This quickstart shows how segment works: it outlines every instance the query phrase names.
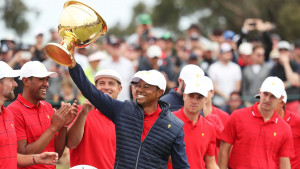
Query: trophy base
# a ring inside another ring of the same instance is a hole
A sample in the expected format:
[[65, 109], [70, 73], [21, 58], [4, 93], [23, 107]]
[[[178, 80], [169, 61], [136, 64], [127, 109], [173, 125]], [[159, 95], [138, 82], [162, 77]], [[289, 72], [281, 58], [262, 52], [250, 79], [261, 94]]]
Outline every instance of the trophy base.
[[72, 64], [72, 60], [71, 58], [73, 57], [71, 53], [61, 45], [56, 43], [48, 43], [45, 48], [47, 55], [57, 63], [64, 66], [70, 66]]

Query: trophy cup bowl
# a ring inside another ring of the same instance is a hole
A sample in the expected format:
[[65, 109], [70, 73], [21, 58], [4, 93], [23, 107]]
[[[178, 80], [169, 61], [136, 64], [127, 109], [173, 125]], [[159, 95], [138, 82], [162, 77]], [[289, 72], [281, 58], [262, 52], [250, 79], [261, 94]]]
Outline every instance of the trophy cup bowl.
[[73, 57], [69, 50], [73, 47], [72, 46], [80, 48], [86, 47], [98, 39], [99, 37], [104, 35], [107, 31], [107, 26], [105, 22], [101, 16], [94, 10], [88, 6], [80, 2], [74, 1], [69, 1], [64, 4], [64, 9], [61, 15], [58, 27], [58, 32], [62, 40], [60, 44], [54, 43], [48, 43], [45, 48], [46, 52], [50, 58], [59, 64], [66, 66], [70, 66], [72, 63]]

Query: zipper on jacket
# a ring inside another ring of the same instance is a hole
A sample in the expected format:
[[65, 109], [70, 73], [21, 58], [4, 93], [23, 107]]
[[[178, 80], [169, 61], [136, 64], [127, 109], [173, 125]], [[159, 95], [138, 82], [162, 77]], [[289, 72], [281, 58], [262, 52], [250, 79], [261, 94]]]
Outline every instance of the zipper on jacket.
[[[141, 141], [139, 148], [136, 162], [136, 166], [135, 169], [137, 169], [139, 158], [141, 147], [143, 143], [143, 141]], [[157, 121], [160, 117], [162, 113], [162, 110], [159, 116], [151, 127], [144, 139], [145, 140], [153, 127]], [[144, 114], [143, 117], [143, 127], [142, 130], [144, 127]], [[140, 139], [141, 140], [142, 139], [143, 131], [142, 132]], [[140, 110], [141, 110], [140, 106], [139, 109]], [[144, 111], [141, 112], [144, 113]]]
[[[142, 143], [140, 143], [137, 157], [135, 169], [137, 169], [138, 165], [139, 157], [141, 148], [143, 141], [140, 142]], [[143, 114], [142, 119], [143, 123], [142, 132], [140, 137], [140, 141], [142, 138], [143, 131], [144, 125], [144, 114]], [[144, 113], [144, 110], [143, 112], [139, 106], [138, 105], [138, 109], [141, 111], [139, 112]]]

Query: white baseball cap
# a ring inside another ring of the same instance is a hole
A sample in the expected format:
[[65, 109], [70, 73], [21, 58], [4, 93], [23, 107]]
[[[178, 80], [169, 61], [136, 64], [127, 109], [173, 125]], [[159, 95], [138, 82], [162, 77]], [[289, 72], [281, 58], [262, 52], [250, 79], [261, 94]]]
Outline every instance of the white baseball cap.
[[249, 55], [251, 55], [253, 51], [253, 45], [251, 43], [247, 42], [243, 42], [239, 47], [238, 49], [240, 54]]
[[148, 71], [139, 71], [136, 73], [135, 73], [134, 77], [133, 77], [131, 82], [140, 82], [138, 81], [142, 80], [151, 85], [157, 86], [160, 89], [164, 91], [165, 91], [166, 87], [166, 80], [163, 74], [156, 70], [150, 70]]
[[285, 90], [284, 89], [282, 95], [284, 96], [283, 99], [284, 103], [287, 103], [287, 94]]
[[184, 92], [185, 94], [196, 93], [203, 95], [205, 97], [209, 96], [208, 95], [208, 89], [205, 83], [203, 83], [203, 79], [202, 79], [203, 77], [199, 79], [195, 79], [186, 83], [186, 86]]
[[46, 68], [43, 63], [42, 63], [38, 61], [31, 61], [27, 62], [22, 66], [21, 71], [20, 78], [18, 79], [22, 80], [23, 77], [39, 77], [37, 78], [49, 77], [47, 76], [54, 78], [58, 76], [56, 72], [48, 72]]
[[20, 76], [20, 70], [13, 70], [6, 62], [2, 61], [0, 61], [0, 79], [7, 77], [16, 77]]
[[204, 75], [201, 79], [203, 80], [203, 82], [207, 88], [208, 91], [213, 90], [214, 90], [214, 87], [213, 82], [209, 77], [205, 76]]
[[156, 57], [161, 58], [162, 52], [161, 48], [159, 46], [155, 45], [151, 45], [147, 50], [147, 54], [149, 58], [153, 58]]
[[284, 85], [281, 79], [278, 79], [280, 78], [273, 76], [269, 76], [271, 77], [266, 78], [263, 82], [260, 89], [261, 92], [269, 92], [273, 94], [276, 98], [280, 98], [283, 94], [282, 94], [284, 90]]
[[122, 84], [122, 80], [120, 75], [117, 71], [110, 69], [103, 69], [99, 71], [98, 71], [95, 76], [94, 78], [94, 82], [95, 82], [100, 78], [104, 77], [111, 78], [116, 80], [121, 84]]
[[88, 56], [88, 60], [89, 62], [101, 60], [107, 58], [107, 57], [106, 53], [105, 53], [101, 51], [98, 51]]
[[184, 66], [181, 71], [179, 77], [180, 78], [185, 82], [195, 79], [199, 79], [199, 78], [204, 76], [204, 72], [199, 66], [192, 64], [187, 64], [189, 65]]
[[278, 49], [284, 49], [291, 50], [292, 48], [290, 43], [286, 41], [279, 41], [277, 45], [278, 47]]

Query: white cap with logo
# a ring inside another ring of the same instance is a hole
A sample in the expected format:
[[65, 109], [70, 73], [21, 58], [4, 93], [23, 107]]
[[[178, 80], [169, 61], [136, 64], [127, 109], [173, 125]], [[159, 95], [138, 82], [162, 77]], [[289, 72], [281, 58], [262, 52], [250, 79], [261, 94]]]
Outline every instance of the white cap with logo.
[[209, 96], [208, 95], [208, 88], [205, 83], [203, 83], [204, 81], [203, 76], [202, 78], [193, 80], [188, 82], [187, 84], [186, 82], [186, 86], [184, 92], [185, 94], [196, 93], [203, 95], [205, 97]]
[[22, 66], [21, 70], [21, 74], [19, 79], [22, 80], [23, 77], [35, 77], [39, 78], [48, 77], [48, 76], [53, 78], [58, 76], [56, 72], [48, 72], [46, 68], [43, 63], [42, 63], [38, 61], [29, 61]]
[[285, 89], [282, 80], [277, 77], [273, 76], [269, 76], [271, 77], [266, 78], [263, 82], [260, 89], [260, 92], [269, 92], [273, 94], [276, 98], [280, 98], [281, 97], [284, 90]]
[[122, 80], [120, 75], [117, 71], [110, 69], [103, 69], [99, 71], [98, 71], [95, 76], [94, 78], [94, 82], [95, 82], [100, 78], [104, 77], [111, 78], [116, 80], [121, 84], [122, 84]]
[[2, 61], [0, 61], [0, 79], [7, 77], [16, 77], [20, 76], [20, 70], [13, 70], [6, 62]]
[[198, 79], [199, 79], [199, 78], [204, 76], [204, 71], [198, 66], [193, 64], [189, 64], [185, 66], [184, 66], [181, 71], [179, 77], [180, 78], [185, 82], [185, 83], [191, 80]]
[[151, 85], [157, 86], [160, 89], [164, 91], [165, 91], [166, 87], [166, 80], [163, 74], [156, 70], [151, 70], [147, 71], [139, 71], [133, 75], [135, 76], [133, 77], [131, 82], [140, 82], [138, 81], [142, 80]]

